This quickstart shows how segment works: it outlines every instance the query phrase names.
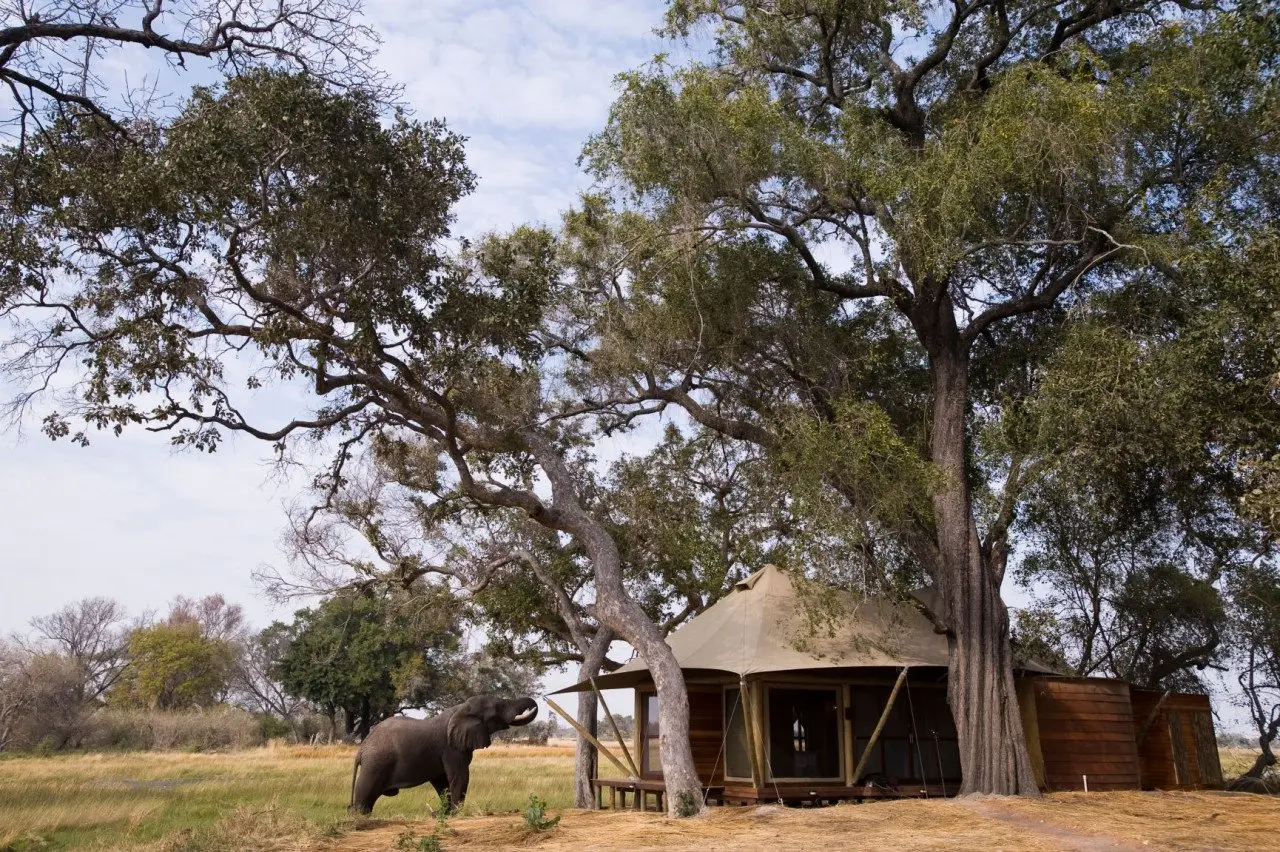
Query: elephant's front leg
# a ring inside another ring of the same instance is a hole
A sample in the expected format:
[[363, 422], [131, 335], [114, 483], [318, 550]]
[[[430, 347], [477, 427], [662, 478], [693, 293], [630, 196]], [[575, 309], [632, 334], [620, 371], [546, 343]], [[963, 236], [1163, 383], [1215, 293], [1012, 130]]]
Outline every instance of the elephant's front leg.
[[472, 755], [469, 753], [446, 756], [445, 765], [448, 781], [448, 798], [445, 804], [446, 812], [452, 814], [462, 807], [466, 797], [469, 781], [469, 767]]

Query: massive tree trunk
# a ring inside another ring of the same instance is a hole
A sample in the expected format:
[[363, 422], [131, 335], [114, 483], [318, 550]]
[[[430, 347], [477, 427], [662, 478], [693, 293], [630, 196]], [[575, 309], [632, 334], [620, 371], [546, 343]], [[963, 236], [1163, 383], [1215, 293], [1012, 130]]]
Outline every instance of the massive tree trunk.
[[[594, 746], [584, 737], [578, 736], [575, 759], [575, 808], [595, 809], [596, 801], [591, 782], [598, 772], [598, 755]], [[578, 681], [582, 682], [597, 675], [601, 669], [613, 636], [612, 631], [602, 627], [597, 632], [588, 646], [583, 648], [584, 658], [580, 667]], [[594, 690], [587, 690], [578, 694], [577, 720], [585, 729], [598, 738], [598, 703]]]
[[949, 704], [956, 723], [963, 776], [961, 794], [1040, 795], [1030, 760], [1014, 686], [1008, 612], [1000, 594], [1002, 572], [984, 551], [980, 541], [966, 467], [965, 429], [968, 406], [968, 354], [957, 332], [949, 303], [945, 298], [925, 341], [930, 357], [933, 398], [931, 456], [944, 478], [933, 499], [939, 559], [934, 571], [947, 611], [940, 614], [950, 631]]

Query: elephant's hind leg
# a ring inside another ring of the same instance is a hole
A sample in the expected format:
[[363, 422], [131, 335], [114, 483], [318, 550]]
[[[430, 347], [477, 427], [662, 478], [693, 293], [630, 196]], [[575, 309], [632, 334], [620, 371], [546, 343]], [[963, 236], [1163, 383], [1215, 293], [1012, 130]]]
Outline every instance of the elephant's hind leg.
[[386, 787], [392, 773], [392, 767], [377, 761], [369, 761], [362, 764], [355, 783], [354, 806], [355, 811], [362, 814], [369, 814], [378, 798], [383, 795], [394, 795], [399, 791], [387, 791]]

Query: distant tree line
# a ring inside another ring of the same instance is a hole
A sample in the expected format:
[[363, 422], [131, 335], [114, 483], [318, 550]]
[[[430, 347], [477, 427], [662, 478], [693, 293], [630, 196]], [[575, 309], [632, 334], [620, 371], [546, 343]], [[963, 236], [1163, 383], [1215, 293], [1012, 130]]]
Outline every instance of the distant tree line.
[[[442, 595], [430, 606], [428, 590], [399, 598], [381, 589], [337, 593], [261, 630], [250, 629], [241, 607], [218, 595], [175, 599], [163, 617], [146, 614], [132, 618], [118, 602], [104, 597], [85, 598], [32, 621], [32, 632], [0, 643], [0, 750], [28, 749], [57, 750], [91, 747], [211, 747], [247, 745], [280, 736], [297, 741], [363, 738], [378, 721], [412, 707], [432, 713], [477, 692], [533, 692], [537, 672], [523, 665], [464, 648], [460, 608], [451, 596]], [[546, 739], [552, 729], [545, 723], [520, 732], [524, 738]]]

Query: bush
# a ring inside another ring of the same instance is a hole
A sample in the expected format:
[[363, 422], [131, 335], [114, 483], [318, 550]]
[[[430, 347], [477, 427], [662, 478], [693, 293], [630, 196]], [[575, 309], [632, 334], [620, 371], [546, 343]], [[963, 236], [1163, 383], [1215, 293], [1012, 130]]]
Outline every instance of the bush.
[[540, 832], [547, 831], [556, 826], [560, 821], [562, 815], [558, 815], [553, 818], [548, 818], [546, 814], [546, 802], [535, 794], [531, 794], [524, 812], [524, 821], [526, 826], [534, 831]]
[[290, 721], [270, 714], [260, 714], [258, 718], [260, 735], [264, 743], [274, 739], [285, 739], [294, 733], [295, 727]]
[[220, 708], [212, 710], [175, 712], [113, 709], [101, 711], [90, 720], [90, 731], [83, 743], [87, 748], [136, 750], [171, 750], [204, 751], [246, 748], [265, 744], [262, 721], [249, 712], [233, 708]]

